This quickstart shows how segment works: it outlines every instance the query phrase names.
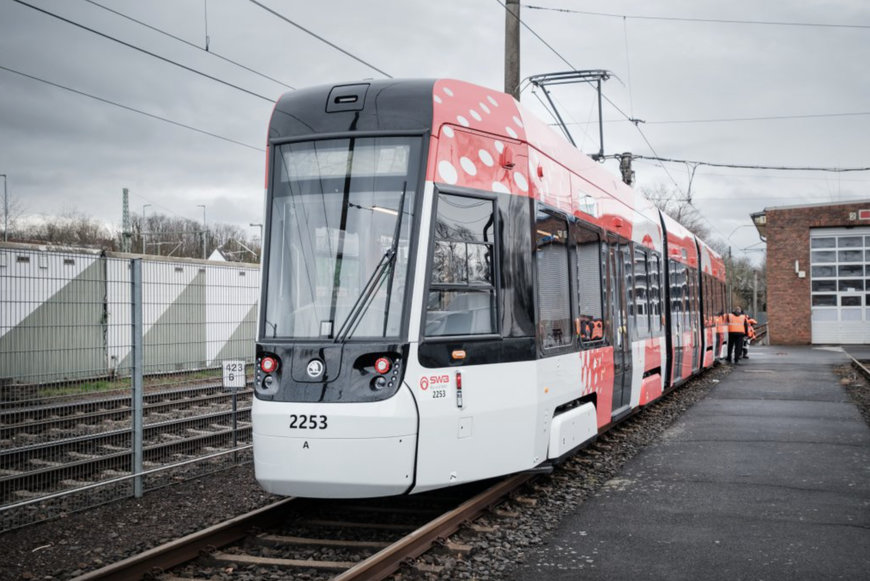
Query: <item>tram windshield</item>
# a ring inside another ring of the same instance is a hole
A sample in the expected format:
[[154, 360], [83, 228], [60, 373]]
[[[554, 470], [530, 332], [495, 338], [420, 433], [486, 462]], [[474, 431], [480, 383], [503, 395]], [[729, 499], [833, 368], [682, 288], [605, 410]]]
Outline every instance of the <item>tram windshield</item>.
[[411, 244], [414, 204], [420, 161], [421, 139], [412, 137], [375, 137], [324, 140], [277, 145], [271, 202], [271, 223], [265, 279], [267, 286], [264, 333], [268, 337], [340, 340], [354, 338], [399, 337], [402, 329], [403, 306]]

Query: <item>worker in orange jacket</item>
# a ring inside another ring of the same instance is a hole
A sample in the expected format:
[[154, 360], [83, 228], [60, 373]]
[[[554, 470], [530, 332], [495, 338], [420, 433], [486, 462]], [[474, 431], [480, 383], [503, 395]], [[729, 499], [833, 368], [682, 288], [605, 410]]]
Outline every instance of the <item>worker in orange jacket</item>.
[[727, 362], [737, 365], [742, 355], [744, 338], [748, 331], [748, 320], [741, 307], [737, 306], [732, 313], [728, 314], [726, 318], [728, 325], [728, 346], [726, 358]]
[[747, 326], [746, 328], [747, 332], [743, 343], [742, 358], [748, 359], [748, 346], [755, 340], [756, 336], [755, 332], [754, 327], [757, 323], [755, 319], [746, 315], [747, 322]]

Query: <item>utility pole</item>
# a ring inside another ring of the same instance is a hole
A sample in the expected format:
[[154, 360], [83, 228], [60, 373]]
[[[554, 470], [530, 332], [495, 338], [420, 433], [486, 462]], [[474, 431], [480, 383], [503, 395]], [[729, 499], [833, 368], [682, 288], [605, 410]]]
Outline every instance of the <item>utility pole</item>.
[[207, 259], [206, 248], [207, 239], [206, 238], [207, 234], [206, 225], [206, 205], [197, 205], [203, 209], [203, 223], [202, 234], [203, 240], [202, 244], [203, 252], [203, 260]]
[[130, 223], [129, 208], [129, 192], [128, 188], [122, 188], [122, 231], [121, 248], [122, 252], [128, 253], [131, 252], [131, 247], [132, 235]]
[[141, 225], [142, 247], [142, 254], [146, 254], [147, 246], [146, 237], [147, 239], [145, 209], [153, 204], [143, 204], [142, 210]]
[[505, 85], [504, 92], [519, 100], [520, 72], [520, 5], [519, 0], [505, 0]]
[[7, 174], [0, 174], [3, 178], [4, 184], [4, 242], [8, 242], [8, 215], [9, 211], [8, 206], [7, 179]]

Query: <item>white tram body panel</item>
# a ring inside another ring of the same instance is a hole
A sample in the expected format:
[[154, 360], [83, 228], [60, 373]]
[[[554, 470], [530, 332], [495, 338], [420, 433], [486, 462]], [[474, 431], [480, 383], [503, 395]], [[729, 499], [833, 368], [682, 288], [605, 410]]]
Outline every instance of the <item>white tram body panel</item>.
[[[460, 369], [462, 388], [457, 391], [456, 368], [424, 369], [408, 369], [408, 381], [415, 395], [420, 415], [419, 442], [417, 456], [417, 471], [414, 492], [421, 492], [449, 485], [459, 484], [529, 469], [541, 462], [547, 446], [536, 433], [540, 430], [540, 423], [534, 414], [528, 412], [537, 406], [534, 388], [535, 362], [520, 362], [511, 364], [468, 366]], [[462, 403], [460, 408], [457, 398], [460, 391]]]
[[[406, 491], [413, 481], [417, 439], [418, 417], [416, 406], [409, 389], [401, 388], [391, 399], [373, 403], [309, 404], [277, 402], [266, 403], [254, 398], [251, 414], [257, 418], [253, 430], [254, 457], [256, 476], [263, 488], [272, 493], [317, 498], [344, 498], [397, 495]], [[301, 434], [290, 428], [291, 423], [299, 424], [302, 418], [317, 425], [326, 420], [329, 430], [303, 429]]]

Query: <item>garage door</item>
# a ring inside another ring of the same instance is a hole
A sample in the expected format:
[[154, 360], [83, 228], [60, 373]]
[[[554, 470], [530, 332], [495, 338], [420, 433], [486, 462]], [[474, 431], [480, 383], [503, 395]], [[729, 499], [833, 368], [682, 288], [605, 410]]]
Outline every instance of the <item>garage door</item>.
[[841, 344], [870, 343], [870, 286], [867, 282], [870, 278], [870, 228], [824, 229], [811, 230], [811, 279], [812, 343]]

